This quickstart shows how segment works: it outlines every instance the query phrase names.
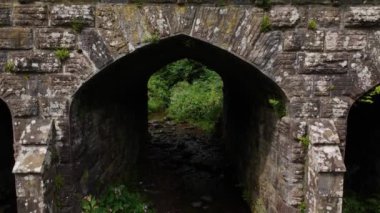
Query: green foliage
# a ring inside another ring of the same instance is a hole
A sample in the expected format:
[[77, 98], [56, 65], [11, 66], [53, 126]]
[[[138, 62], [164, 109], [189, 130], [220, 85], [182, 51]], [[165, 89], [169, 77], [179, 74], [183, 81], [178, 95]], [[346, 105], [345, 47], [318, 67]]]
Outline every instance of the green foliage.
[[169, 115], [172, 118], [178, 121], [187, 121], [207, 131], [213, 130], [214, 124], [221, 112], [222, 108], [222, 101], [223, 97], [221, 93], [222, 89], [222, 82], [217, 75], [210, 71], [208, 78], [204, 80], [195, 81], [191, 84], [187, 82], [179, 82], [173, 89], [170, 99], [171, 102], [168, 109]]
[[360, 102], [372, 104], [375, 102], [373, 100], [374, 96], [380, 95], [380, 86], [375, 87], [371, 92], [370, 92], [366, 95], [360, 99], [359, 100]]
[[261, 20], [260, 31], [263, 32], [267, 32], [271, 30], [271, 23], [270, 19], [268, 15], [264, 15], [262, 21]]
[[154, 33], [148, 36], [143, 39], [143, 43], [151, 43], [155, 44], [159, 42], [160, 38], [160, 35], [158, 33]]
[[61, 49], [57, 49], [55, 52], [56, 59], [57, 58], [61, 61], [63, 61], [69, 58], [70, 57], [70, 53], [67, 49], [63, 48]]
[[148, 94], [149, 98], [148, 105], [148, 111], [151, 112], [161, 112], [165, 110], [170, 102], [170, 94], [169, 87], [167, 84], [167, 82], [162, 79], [161, 76], [157, 75], [153, 75], [150, 79], [148, 83]]
[[104, 195], [97, 199], [91, 195], [84, 197], [81, 204], [83, 213], [105, 213], [103, 212], [122, 213], [127, 212], [134, 213], [154, 213], [155, 211], [151, 209], [149, 203], [145, 202], [141, 195], [137, 193], [133, 193], [127, 190], [126, 186], [122, 185], [112, 187], [107, 190]]
[[343, 213], [361, 213], [376, 212], [380, 212], [380, 195], [376, 195], [365, 198], [359, 197], [358, 195], [351, 193], [349, 193], [344, 197], [343, 202]]
[[298, 207], [298, 208], [300, 212], [301, 213], [306, 213], [306, 208], [307, 210], [306, 203], [304, 202], [305, 201], [301, 202], [299, 206]]
[[79, 33], [84, 29], [85, 23], [82, 19], [75, 19], [71, 21], [71, 28], [77, 33]]
[[223, 84], [221, 79], [218, 75], [201, 64], [188, 59], [184, 59], [171, 64], [165, 67], [153, 75], [148, 82], [148, 95], [149, 99], [148, 106], [149, 113], [162, 112], [167, 112], [172, 119], [179, 121], [187, 121], [207, 131], [211, 131], [215, 122], [220, 115], [222, 107], [222, 88]]
[[312, 30], [316, 30], [318, 26], [316, 20], [314, 19], [310, 19], [308, 22], [308, 29]]
[[298, 141], [302, 144], [305, 149], [308, 148], [309, 144], [310, 144], [310, 140], [308, 136], [306, 135], [303, 136], [298, 138]]
[[285, 116], [286, 116], [286, 108], [284, 104], [279, 100], [274, 98], [272, 98], [268, 100], [268, 102], [274, 110], [276, 114], [279, 118], [281, 118]]
[[14, 71], [15, 69], [15, 64], [11, 61], [7, 61], [4, 67], [4, 71], [9, 73]]

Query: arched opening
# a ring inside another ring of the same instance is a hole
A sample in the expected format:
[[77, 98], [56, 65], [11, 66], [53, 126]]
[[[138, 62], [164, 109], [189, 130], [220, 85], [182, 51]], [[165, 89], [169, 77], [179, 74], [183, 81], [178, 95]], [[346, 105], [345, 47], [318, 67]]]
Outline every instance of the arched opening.
[[16, 195], [15, 178], [12, 173], [12, 169], [14, 165], [13, 135], [12, 124], [12, 120], [10, 111], [5, 102], [0, 99], [0, 140], [1, 144], [0, 155], [0, 212], [9, 213], [17, 212]]
[[345, 154], [345, 162], [347, 170], [345, 175], [344, 190], [344, 203], [343, 208], [344, 212], [349, 213], [353, 212], [357, 213], [364, 212], [379, 212], [380, 200], [380, 157], [379, 153], [380, 147], [380, 125], [379, 121], [380, 117], [380, 87], [378, 87], [357, 100], [351, 108], [348, 116], [346, 145]]
[[[263, 170], [267, 167], [269, 159], [268, 154], [272, 147], [276, 132], [276, 124], [278, 120], [286, 102], [286, 98], [279, 87], [271, 80], [250, 64], [226, 51], [202, 41], [183, 35], [177, 35], [143, 47], [113, 63], [90, 79], [78, 90], [73, 99], [70, 110], [70, 134], [72, 146], [71, 157], [74, 168], [73, 181], [76, 185], [76, 192], [81, 195], [94, 194], [104, 191], [109, 183], [114, 183], [126, 176], [133, 176], [133, 167], [140, 152], [140, 148], [148, 139], [147, 83], [151, 75], [164, 66], [179, 59], [188, 58], [199, 62], [214, 70], [221, 76], [224, 85], [223, 92], [223, 121], [222, 128], [223, 142], [230, 162], [235, 169], [235, 174], [241, 187], [241, 192], [253, 209], [261, 195], [259, 180], [263, 178]], [[276, 106], [271, 105], [269, 99], [277, 102]], [[266, 200], [260, 200], [260, 205], [266, 205]]]

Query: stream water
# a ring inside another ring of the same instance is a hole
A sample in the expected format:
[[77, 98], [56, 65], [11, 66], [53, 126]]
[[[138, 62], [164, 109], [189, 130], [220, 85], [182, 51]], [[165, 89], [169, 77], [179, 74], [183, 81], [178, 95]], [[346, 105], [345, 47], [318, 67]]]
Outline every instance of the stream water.
[[137, 190], [151, 202], [157, 213], [196, 213], [200, 212], [211, 213], [250, 213], [248, 206], [241, 196], [242, 194], [234, 177], [235, 177], [225, 156], [222, 144], [216, 138], [212, 138], [198, 129], [185, 124], [179, 124], [169, 121], [151, 121], [149, 124], [149, 131], [152, 139], [142, 149], [137, 165], [137, 176], [134, 181], [137, 186]]

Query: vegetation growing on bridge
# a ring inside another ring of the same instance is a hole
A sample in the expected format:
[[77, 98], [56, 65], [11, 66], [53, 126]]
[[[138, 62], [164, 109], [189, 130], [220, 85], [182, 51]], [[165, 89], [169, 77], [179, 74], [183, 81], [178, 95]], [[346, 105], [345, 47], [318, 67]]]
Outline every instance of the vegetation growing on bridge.
[[308, 22], [308, 29], [312, 30], [316, 30], [318, 26], [316, 20], [314, 19], [310, 19]]
[[268, 102], [274, 110], [276, 114], [279, 118], [281, 118], [285, 116], [286, 116], [286, 108], [284, 103], [282, 103], [279, 99], [275, 98], [270, 98], [268, 101]]
[[15, 69], [15, 64], [11, 61], [7, 61], [4, 67], [4, 71], [9, 73], [14, 71]]
[[57, 59], [60, 59], [58, 60], [63, 61], [69, 58], [70, 57], [70, 53], [67, 49], [63, 48], [59, 49], [58, 49], [54, 52]]
[[84, 28], [85, 24], [83, 20], [81, 19], [74, 19], [71, 23], [71, 28], [77, 33], [81, 33], [81, 32]]
[[171, 118], [177, 121], [186, 121], [207, 131], [211, 131], [213, 129], [215, 122], [221, 114], [223, 97], [222, 91], [223, 83], [218, 74], [199, 63], [188, 59], [184, 59], [169, 65], [159, 71], [151, 77], [148, 83], [148, 94], [149, 98], [148, 107], [150, 113], [161, 112], [166, 114]]
[[271, 30], [271, 23], [270, 19], [268, 15], [264, 15], [260, 26], [260, 31], [263, 32], [267, 32]]
[[375, 87], [371, 92], [370, 92], [366, 95], [362, 97], [359, 101], [365, 103], [373, 104], [374, 103], [373, 98], [378, 95], [380, 95], [380, 86]]

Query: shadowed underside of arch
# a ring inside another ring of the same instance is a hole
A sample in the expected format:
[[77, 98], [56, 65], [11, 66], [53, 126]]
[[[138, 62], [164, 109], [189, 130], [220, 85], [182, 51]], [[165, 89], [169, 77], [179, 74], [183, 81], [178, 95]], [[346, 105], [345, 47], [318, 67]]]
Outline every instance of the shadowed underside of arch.
[[15, 178], [12, 173], [12, 169], [15, 162], [14, 158], [13, 143], [13, 137], [12, 120], [11, 113], [6, 103], [0, 100], [0, 142], [1, 146], [0, 153], [0, 212], [17, 212], [16, 193]]
[[202, 41], [183, 35], [178, 35], [144, 46], [114, 62], [88, 80], [75, 94], [71, 103], [70, 116], [71, 163], [75, 171], [70, 181], [64, 183], [75, 185], [74, 192], [83, 196], [90, 193], [96, 194], [104, 190], [107, 184], [133, 172], [133, 165], [139, 152], [139, 146], [147, 140], [147, 81], [152, 74], [165, 65], [183, 58], [190, 58], [206, 65], [214, 70], [222, 77], [224, 84], [223, 141], [234, 165], [247, 197], [253, 211], [262, 208], [275, 208], [280, 203], [290, 209], [296, 210], [296, 206], [287, 205], [276, 185], [279, 167], [279, 163], [276, 159], [277, 152], [281, 151], [277, 141], [279, 136], [278, 125], [283, 121], [279, 121], [278, 115], [267, 101], [274, 98], [284, 105], [288, 102], [280, 88], [271, 80], [250, 64], [226, 51]]
[[350, 109], [347, 121], [347, 131], [345, 155], [345, 162], [347, 169], [345, 176], [344, 193], [345, 200], [347, 201], [343, 207], [347, 211], [355, 211], [356, 206], [362, 206], [364, 212], [370, 212], [376, 211], [377, 206], [380, 201], [378, 196], [380, 192], [380, 161], [379, 152], [380, 126], [379, 122], [380, 116], [380, 96], [373, 90], [378, 90], [379, 86], [377, 86], [357, 99]]

